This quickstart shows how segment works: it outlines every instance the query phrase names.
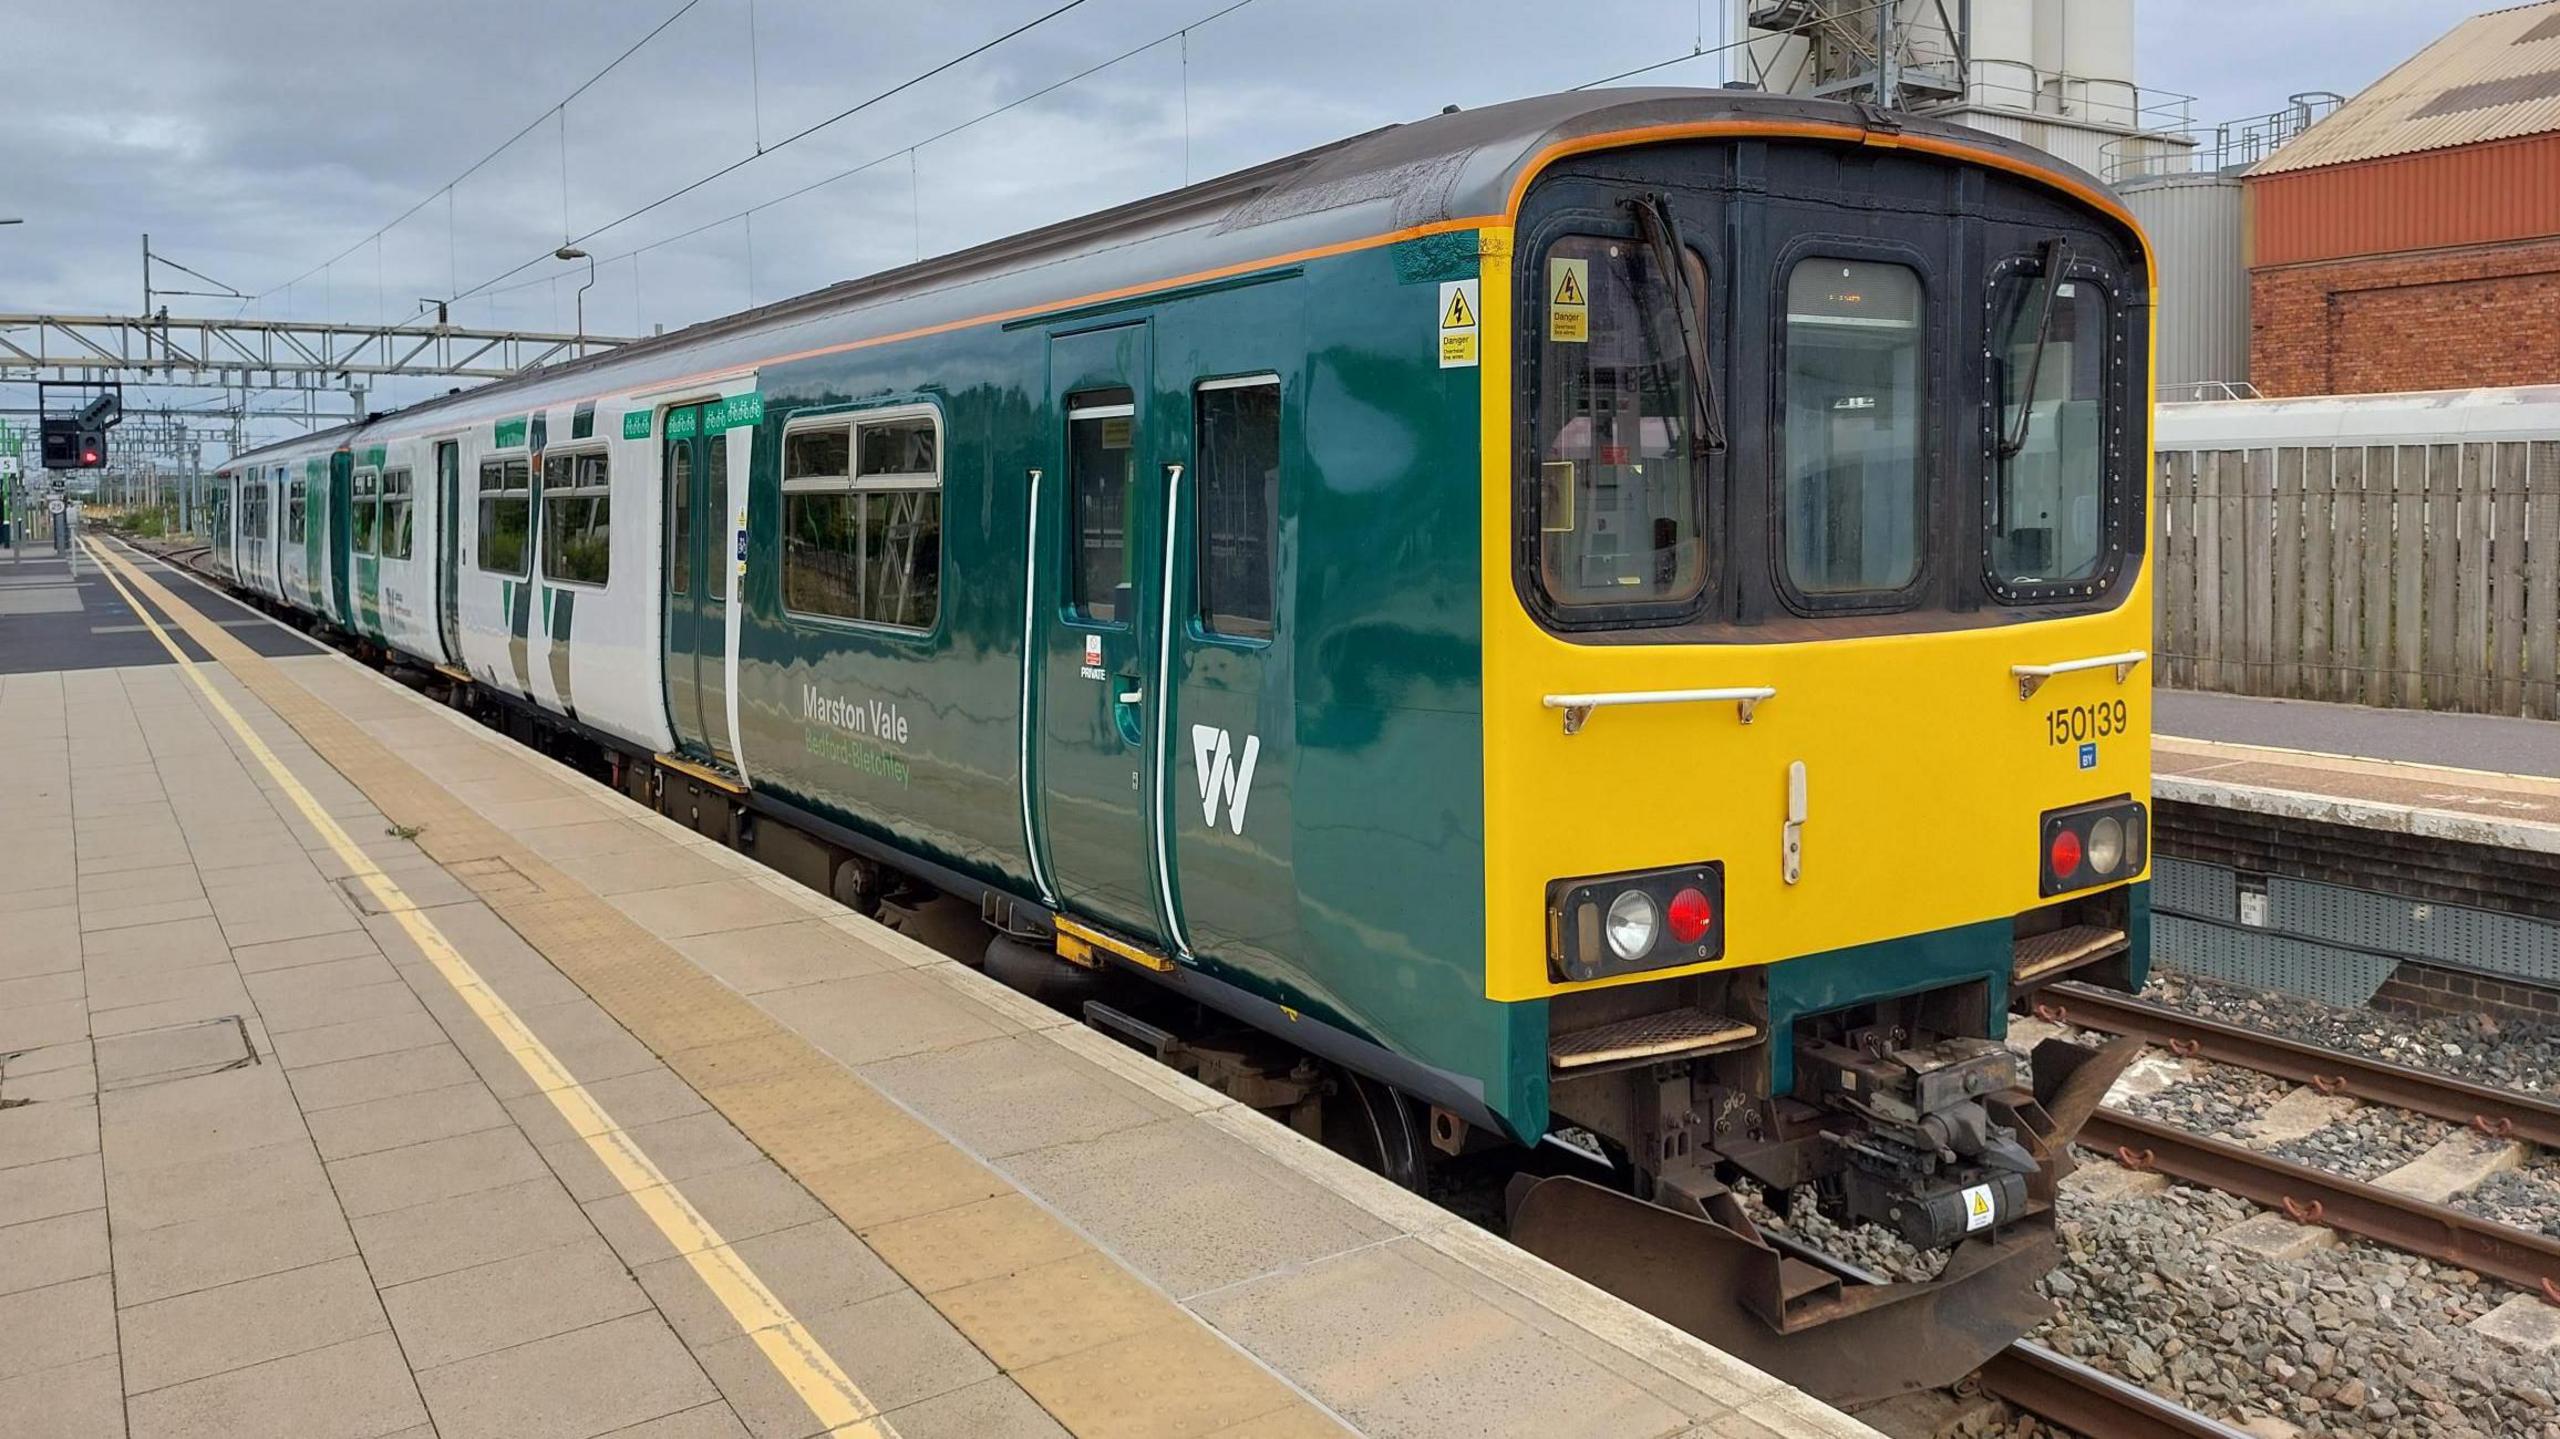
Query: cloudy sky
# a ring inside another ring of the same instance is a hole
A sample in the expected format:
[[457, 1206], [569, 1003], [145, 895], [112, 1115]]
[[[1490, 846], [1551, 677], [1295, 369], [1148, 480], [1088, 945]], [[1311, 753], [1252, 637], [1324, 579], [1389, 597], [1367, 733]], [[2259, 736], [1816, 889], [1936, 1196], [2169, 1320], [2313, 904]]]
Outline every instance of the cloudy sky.
[[[585, 320], [593, 333], [648, 333], [1073, 215], [1399, 119], [1578, 84], [1719, 43], [1732, 0], [1477, 0], [1465, 5], [1356, 0], [1088, 0], [1045, 20], [1067, 0], [421, 0], [0, 0], [18, 76], [51, 76], [8, 107], [11, 140], [0, 161], [0, 229], [0, 311], [131, 312], [141, 303], [140, 242], [250, 298], [172, 300], [172, 311], [375, 322], [415, 314], [421, 299], [459, 295], [457, 322], [569, 331], [586, 265], [547, 258], [567, 238], [599, 259]], [[2198, 123], [2268, 111], [2297, 89], [2353, 92], [2480, 5], [2461, 0], [2135, 0], [2140, 83], [2194, 95]], [[1034, 20], [1023, 34], [800, 140], [781, 141]], [[1646, 76], [1646, 83], [1717, 83], [1724, 58], [1712, 53]], [[674, 22], [562, 108], [561, 98], [682, 8]], [[742, 159], [737, 169], [627, 220], [622, 217]], [[0, 406], [28, 403], [24, 387], [0, 387]], [[163, 286], [211, 288], [164, 271]]]

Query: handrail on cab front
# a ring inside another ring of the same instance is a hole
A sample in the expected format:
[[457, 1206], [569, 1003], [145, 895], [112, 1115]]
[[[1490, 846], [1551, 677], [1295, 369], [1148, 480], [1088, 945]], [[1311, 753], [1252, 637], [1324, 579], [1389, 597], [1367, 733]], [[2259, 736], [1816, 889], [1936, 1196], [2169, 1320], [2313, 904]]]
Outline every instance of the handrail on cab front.
[[2133, 650], [2124, 652], [2041, 665], [2014, 664], [2009, 670], [2019, 685], [2019, 697], [2022, 701], [2031, 698], [2046, 680], [2064, 674], [2111, 667], [2119, 684], [2126, 682], [2134, 669], [2149, 657], [2146, 651]]
[[1757, 705], [1778, 693], [1772, 685], [1722, 688], [1610, 692], [1586, 694], [1550, 694], [1543, 697], [1544, 708], [1564, 710], [1564, 733], [1569, 736], [1579, 733], [1592, 712], [1601, 707], [1701, 702], [1736, 704], [1739, 723], [1750, 724]]

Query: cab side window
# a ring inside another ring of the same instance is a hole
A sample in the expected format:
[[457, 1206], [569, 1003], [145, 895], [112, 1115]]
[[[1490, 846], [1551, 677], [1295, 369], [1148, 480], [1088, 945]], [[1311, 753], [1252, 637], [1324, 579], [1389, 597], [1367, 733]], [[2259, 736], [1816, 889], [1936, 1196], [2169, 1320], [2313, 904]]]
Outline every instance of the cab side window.
[[1197, 572], [1200, 626], [1208, 633], [1236, 638], [1268, 638], [1274, 631], [1281, 449], [1281, 387], [1276, 374], [1201, 383], [1196, 395], [1195, 420], [1198, 477]]

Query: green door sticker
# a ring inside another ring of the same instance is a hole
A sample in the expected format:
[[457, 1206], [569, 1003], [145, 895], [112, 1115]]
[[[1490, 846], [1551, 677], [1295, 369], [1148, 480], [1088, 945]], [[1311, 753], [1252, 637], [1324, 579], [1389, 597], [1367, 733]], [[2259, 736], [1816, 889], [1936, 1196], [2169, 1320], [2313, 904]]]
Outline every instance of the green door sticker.
[[653, 411], [646, 409], [626, 411], [622, 418], [622, 437], [627, 440], [647, 439], [652, 432]]

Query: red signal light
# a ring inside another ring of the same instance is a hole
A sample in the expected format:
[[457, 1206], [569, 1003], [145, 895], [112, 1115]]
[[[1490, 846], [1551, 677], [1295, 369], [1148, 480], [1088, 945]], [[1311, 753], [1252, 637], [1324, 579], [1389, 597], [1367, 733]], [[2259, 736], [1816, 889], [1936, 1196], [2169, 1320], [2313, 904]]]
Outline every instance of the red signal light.
[[1697, 888], [1684, 888], [1675, 895], [1667, 907], [1666, 916], [1671, 935], [1680, 945], [1696, 944], [1712, 925], [1714, 917], [1713, 906], [1707, 897]]
[[99, 451], [94, 446], [84, 446], [81, 453], [81, 461], [84, 466], [92, 466], [98, 464], [101, 458]]
[[2057, 830], [2051, 842], [2049, 856], [2051, 870], [2056, 879], [2067, 879], [2075, 873], [2081, 864], [2083, 853], [2082, 841], [2076, 832], [2067, 828]]

